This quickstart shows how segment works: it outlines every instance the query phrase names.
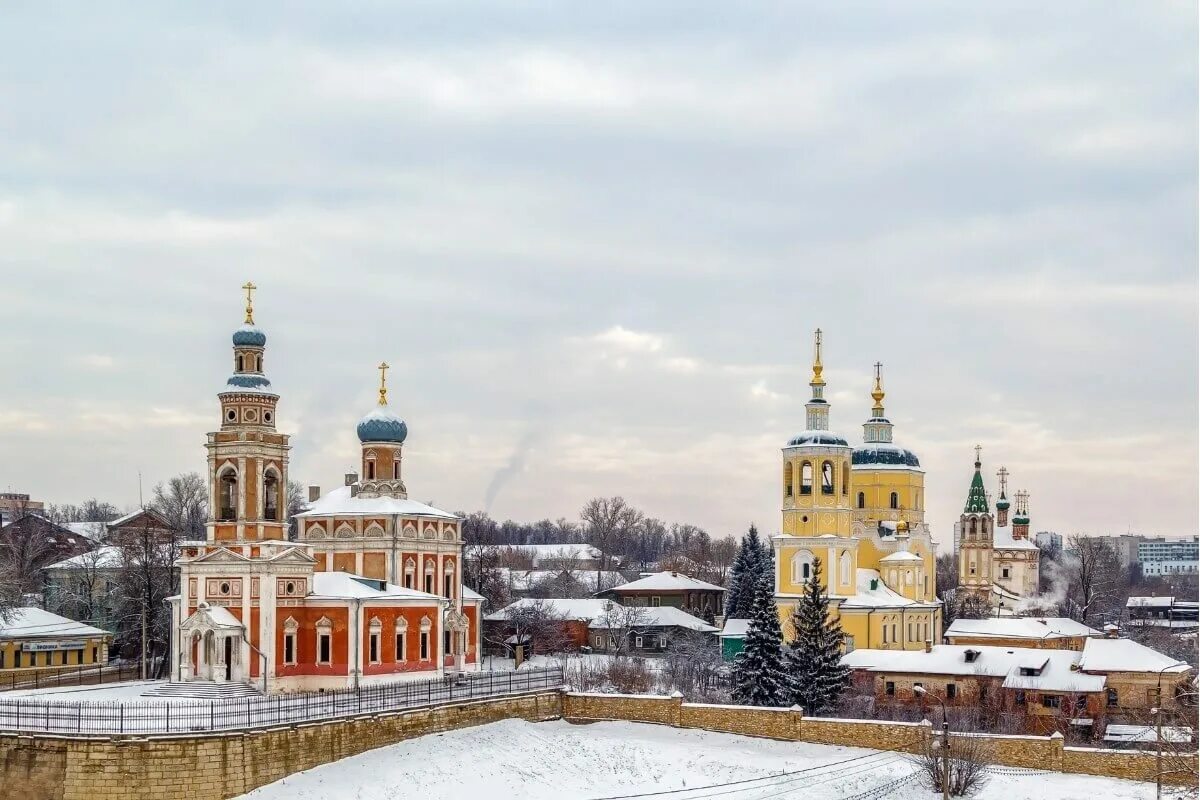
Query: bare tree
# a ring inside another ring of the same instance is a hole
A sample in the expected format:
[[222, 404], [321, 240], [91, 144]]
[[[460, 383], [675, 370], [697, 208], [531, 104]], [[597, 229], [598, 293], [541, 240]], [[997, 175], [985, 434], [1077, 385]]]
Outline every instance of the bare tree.
[[206, 535], [205, 525], [208, 515], [208, 487], [206, 481], [199, 473], [192, 472], [181, 474], [155, 486], [149, 507], [159, 513], [183, 539], [203, 540]]
[[579, 513], [586, 527], [589, 541], [601, 551], [601, 556], [598, 566], [598, 572], [608, 569], [608, 560], [618, 548], [623, 548], [634, 536], [643, 522], [644, 516], [642, 512], [627, 504], [621, 496], [609, 498], [592, 498]]
[[505, 611], [506, 623], [494, 627], [487, 639], [488, 643], [503, 648], [507, 653], [514, 654], [516, 646], [527, 645], [526, 657], [534, 653], [549, 654], [558, 653], [570, 648], [573, 643], [565, 625], [565, 617], [554, 605], [552, 601], [538, 599], [524, 601], [509, 607]]
[[962, 592], [956, 590], [954, 598], [954, 617], [965, 619], [983, 619], [991, 615], [992, 611], [987, 599], [975, 592]]
[[46, 529], [54, 530], [51, 524], [43, 520], [25, 517], [0, 529], [0, 586], [0, 590], [14, 606], [26, 594], [40, 594], [43, 586], [43, 576], [41, 570], [51, 562], [58, 553], [54, 537], [46, 533]]
[[635, 637], [646, 634], [649, 620], [649, 613], [645, 607], [633, 606], [625, 606], [609, 601], [601, 615], [592, 620], [591, 626], [601, 631], [607, 638], [607, 651], [615, 655], [624, 655], [630, 651]]
[[952, 553], [944, 553], [937, 555], [935, 563], [935, 584], [937, 592], [942, 593], [955, 589], [958, 585], [958, 571], [959, 567], [958, 558]]
[[174, 565], [178, 555], [177, 538], [163, 536], [160, 529], [153, 528], [148, 517], [140, 527], [126, 533], [120, 547], [120, 564], [116, 576], [117, 645], [125, 652], [136, 654], [142, 659], [143, 678], [150, 677], [147, 672], [150, 657], [166, 654], [169, 648], [170, 616], [166, 598], [178, 592], [178, 571]]
[[1120, 567], [1118, 557], [1104, 540], [1082, 535], [1074, 535], [1069, 538], [1066, 562], [1066, 570], [1069, 576], [1069, 586], [1066, 607], [1067, 615], [1083, 623], [1103, 623], [1106, 615], [1111, 615], [1118, 596]]
[[286, 517], [288, 525], [287, 534], [289, 541], [296, 541], [298, 537], [298, 524], [297, 515], [308, 509], [308, 503], [303, 485], [299, 481], [289, 480], [287, 484]]
[[118, 565], [112, 547], [102, 547], [81, 554], [73, 558], [69, 567], [47, 570], [47, 610], [75, 620], [87, 621], [98, 625], [107, 624], [113, 610], [110, 589], [115, 577]]
[[950, 736], [948, 756], [942, 749], [945, 745], [938, 739], [924, 752], [910, 758], [931, 791], [942, 791], [944, 777], [948, 766], [949, 779], [948, 794], [957, 797], [971, 796], [987, 783], [987, 767], [990, 760], [984, 740], [976, 736]]
[[718, 640], [711, 634], [694, 631], [680, 631], [670, 637], [662, 663], [661, 678], [668, 684], [662, 688], [680, 691], [688, 700], [729, 702], [728, 690], [722, 690], [718, 682], [718, 676], [723, 669]]
[[48, 519], [59, 524], [82, 522], [109, 522], [121, 516], [121, 512], [113, 504], [92, 498], [79, 505], [68, 504], [56, 505], [52, 504], [46, 508], [46, 515]]

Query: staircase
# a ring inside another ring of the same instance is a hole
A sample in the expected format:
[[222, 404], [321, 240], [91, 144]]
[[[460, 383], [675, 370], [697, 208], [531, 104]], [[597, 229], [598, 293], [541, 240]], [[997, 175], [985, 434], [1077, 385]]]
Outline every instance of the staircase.
[[159, 684], [142, 694], [141, 697], [183, 698], [209, 700], [220, 700], [234, 698], [257, 697], [262, 696], [259, 690], [247, 683], [241, 682], [186, 681], [188, 682], [171, 682]]

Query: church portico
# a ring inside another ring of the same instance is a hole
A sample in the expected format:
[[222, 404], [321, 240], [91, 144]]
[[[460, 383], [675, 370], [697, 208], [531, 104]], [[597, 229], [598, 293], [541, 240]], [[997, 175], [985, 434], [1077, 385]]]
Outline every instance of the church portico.
[[184, 621], [175, 634], [176, 641], [183, 645], [174, 650], [181, 657], [173, 666], [172, 680], [183, 682], [195, 680], [220, 683], [227, 682], [245, 682], [248, 677], [241, 651], [246, 628], [226, 609], [201, 603], [200, 607]]

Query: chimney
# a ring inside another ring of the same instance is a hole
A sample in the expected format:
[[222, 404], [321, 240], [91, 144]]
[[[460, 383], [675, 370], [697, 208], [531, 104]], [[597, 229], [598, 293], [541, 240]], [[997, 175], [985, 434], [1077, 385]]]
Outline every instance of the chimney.
[[1105, 638], [1111, 639], [1115, 639], [1119, 638], [1119, 627], [1114, 624], [1110, 623], [1104, 626], [1104, 632]]
[[932, 641], [928, 639], [924, 641], [924, 648], [926, 653], [931, 653], [932, 649]]
[[358, 474], [355, 472], [349, 472], [345, 473], [344, 480], [344, 486], [350, 486], [358, 482]]
[[320, 487], [316, 485], [310, 485], [308, 488], [308, 500], [310, 503], [318, 500], [320, 496]]

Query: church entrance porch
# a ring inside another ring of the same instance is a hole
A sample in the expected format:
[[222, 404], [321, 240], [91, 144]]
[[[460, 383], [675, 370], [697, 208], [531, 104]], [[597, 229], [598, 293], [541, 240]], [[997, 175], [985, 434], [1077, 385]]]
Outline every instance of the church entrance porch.
[[245, 633], [244, 625], [226, 609], [201, 603], [195, 612], [184, 621], [176, 635], [184, 646], [176, 648], [180, 661], [175, 667], [178, 682], [203, 681], [220, 683], [231, 682], [244, 682], [248, 680], [248, 671], [241, 655], [242, 649], [240, 645]]

